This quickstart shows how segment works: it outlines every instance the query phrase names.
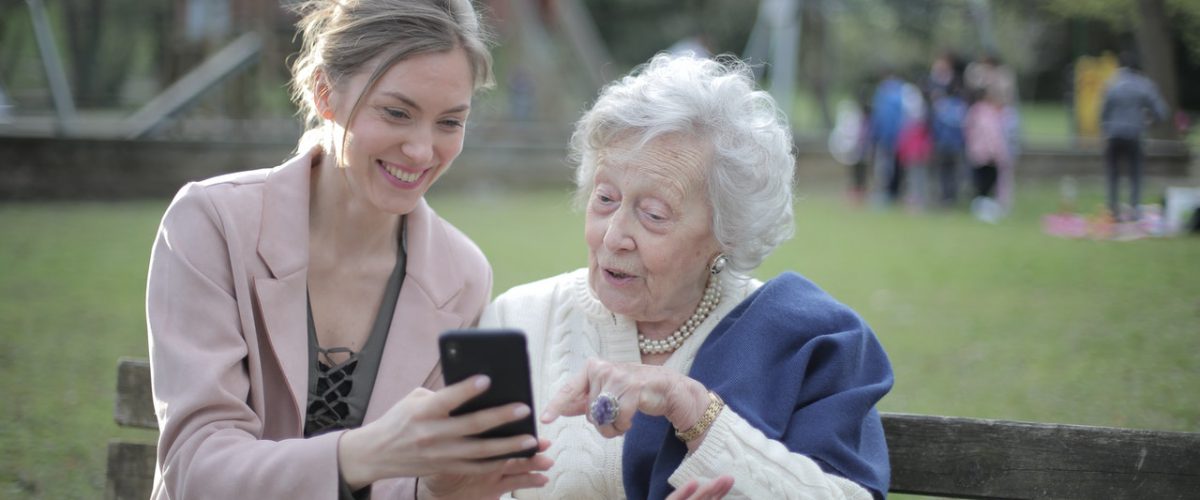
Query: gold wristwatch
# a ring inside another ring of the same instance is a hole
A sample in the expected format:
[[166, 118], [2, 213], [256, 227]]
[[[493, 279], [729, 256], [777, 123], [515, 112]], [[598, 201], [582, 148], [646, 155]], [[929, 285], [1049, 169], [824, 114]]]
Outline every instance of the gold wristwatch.
[[711, 426], [725, 405], [722, 399], [714, 392], [710, 390], [708, 394], [710, 400], [709, 404], [700, 418], [693, 426], [688, 429], [681, 431], [677, 429], [675, 432], [676, 437], [685, 443], [692, 441], [704, 434]]

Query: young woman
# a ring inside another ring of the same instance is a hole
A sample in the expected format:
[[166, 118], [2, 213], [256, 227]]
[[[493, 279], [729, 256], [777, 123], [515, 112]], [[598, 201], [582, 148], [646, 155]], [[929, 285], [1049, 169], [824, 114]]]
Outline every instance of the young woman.
[[154, 246], [148, 280], [147, 309], [154, 396], [160, 429], [155, 498], [328, 498], [483, 497], [544, 484], [548, 457], [485, 462], [478, 459], [549, 444], [529, 436], [482, 440], [467, 437], [528, 414], [528, 406], [515, 404], [450, 418], [449, 411], [486, 389], [489, 381], [481, 376], [441, 389], [435, 337], [443, 330], [475, 325], [491, 294], [491, 270], [480, 249], [427, 206], [422, 196], [460, 153], [474, 90], [491, 84], [491, 61], [469, 0], [326, 0], [301, 4], [299, 29], [304, 45], [293, 67], [293, 91], [308, 125], [296, 156], [279, 167], [227, 175], [185, 186], [167, 209]]

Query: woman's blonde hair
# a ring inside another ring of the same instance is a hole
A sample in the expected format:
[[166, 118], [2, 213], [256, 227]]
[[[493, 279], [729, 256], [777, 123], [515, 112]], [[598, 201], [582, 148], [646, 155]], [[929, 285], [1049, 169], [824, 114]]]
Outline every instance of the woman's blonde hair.
[[493, 86], [492, 60], [488, 47], [489, 39], [470, 0], [309, 0], [297, 3], [292, 7], [299, 16], [297, 36], [302, 40], [301, 48], [292, 64], [291, 95], [303, 118], [306, 132], [320, 128], [322, 121], [316, 106], [314, 91], [320, 78], [325, 78], [328, 85], [335, 86], [361, 71], [374, 61], [379, 60], [352, 109], [351, 118], [356, 113], [363, 97], [394, 64], [414, 55], [449, 51], [461, 47], [466, 54], [473, 73], [475, 90]]

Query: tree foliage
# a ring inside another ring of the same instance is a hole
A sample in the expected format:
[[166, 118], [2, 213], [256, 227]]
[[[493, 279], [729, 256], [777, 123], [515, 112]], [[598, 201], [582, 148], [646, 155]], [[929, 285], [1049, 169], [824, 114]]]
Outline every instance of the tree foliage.
[[[1081, 19], [1101, 22], [1119, 32], [1127, 32], [1134, 29], [1134, 23], [1138, 15], [1137, 0], [1045, 0], [1043, 8], [1046, 12], [1066, 19]], [[1200, 0], [1165, 0], [1165, 5], [1174, 25], [1170, 28], [1179, 35], [1193, 58], [1200, 59]]]
[[667, 48], [683, 38], [704, 34], [713, 52], [740, 54], [744, 48], [758, 12], [758, 2], [737, 0], [585, 0], [585, 4], [612, 56], [618, 64], [628, 67], [644, 62], [656, 52]]
[[1135, 0], [1047, 0], [1043, 6], [1046, 11], [1064, 18], [1074, 18], [1098, 21], [1121, 30], [1131, 29], [1131, 21], [1135, 13]]

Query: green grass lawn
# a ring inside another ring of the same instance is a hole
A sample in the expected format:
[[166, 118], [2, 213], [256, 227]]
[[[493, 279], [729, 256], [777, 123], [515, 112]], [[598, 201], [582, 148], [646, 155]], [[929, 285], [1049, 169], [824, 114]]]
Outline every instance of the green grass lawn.
[[[1126, 242], [1062, 240], [1040, 234], [1039, 217], [1057, 207], [1054, 187], [1021, 186], [1018, 211], [998, 225], [982, 224], [960, 211], [926, 214], [851, 209], [833, 191], [802, 187], [797, 205], [797, 237], [776, 251], [757, 275], [764, 279], [786, 269], [803, 273], [860, 312], [873, 327], [891, 356], [898, 383], [881, 408], [892, 411], [1200, 432], [1200, 270], [1200, 238], [1183, 238]], [[111, 419], [117, 357], [146, 355], [143, 284], [151, 241], [166, 200], [104, 204], [37, 203], [0, 205], [0, 390], [6, 403], [0, 411], [0, 498], [96, 498], [103, 493], [105, 442], [114, 437], [151, 439], [153, 434], [118, 429]], [[513, 285], [579, 267], [585, 262], [581, 217], [569, 209], [567, 191], [527, 193], [432, 193], [431, 204], [478, 242], [494, 264], [497, 293]], [[1081, 207], [1100, 203], [1099, 183], [1083, 184]]]

